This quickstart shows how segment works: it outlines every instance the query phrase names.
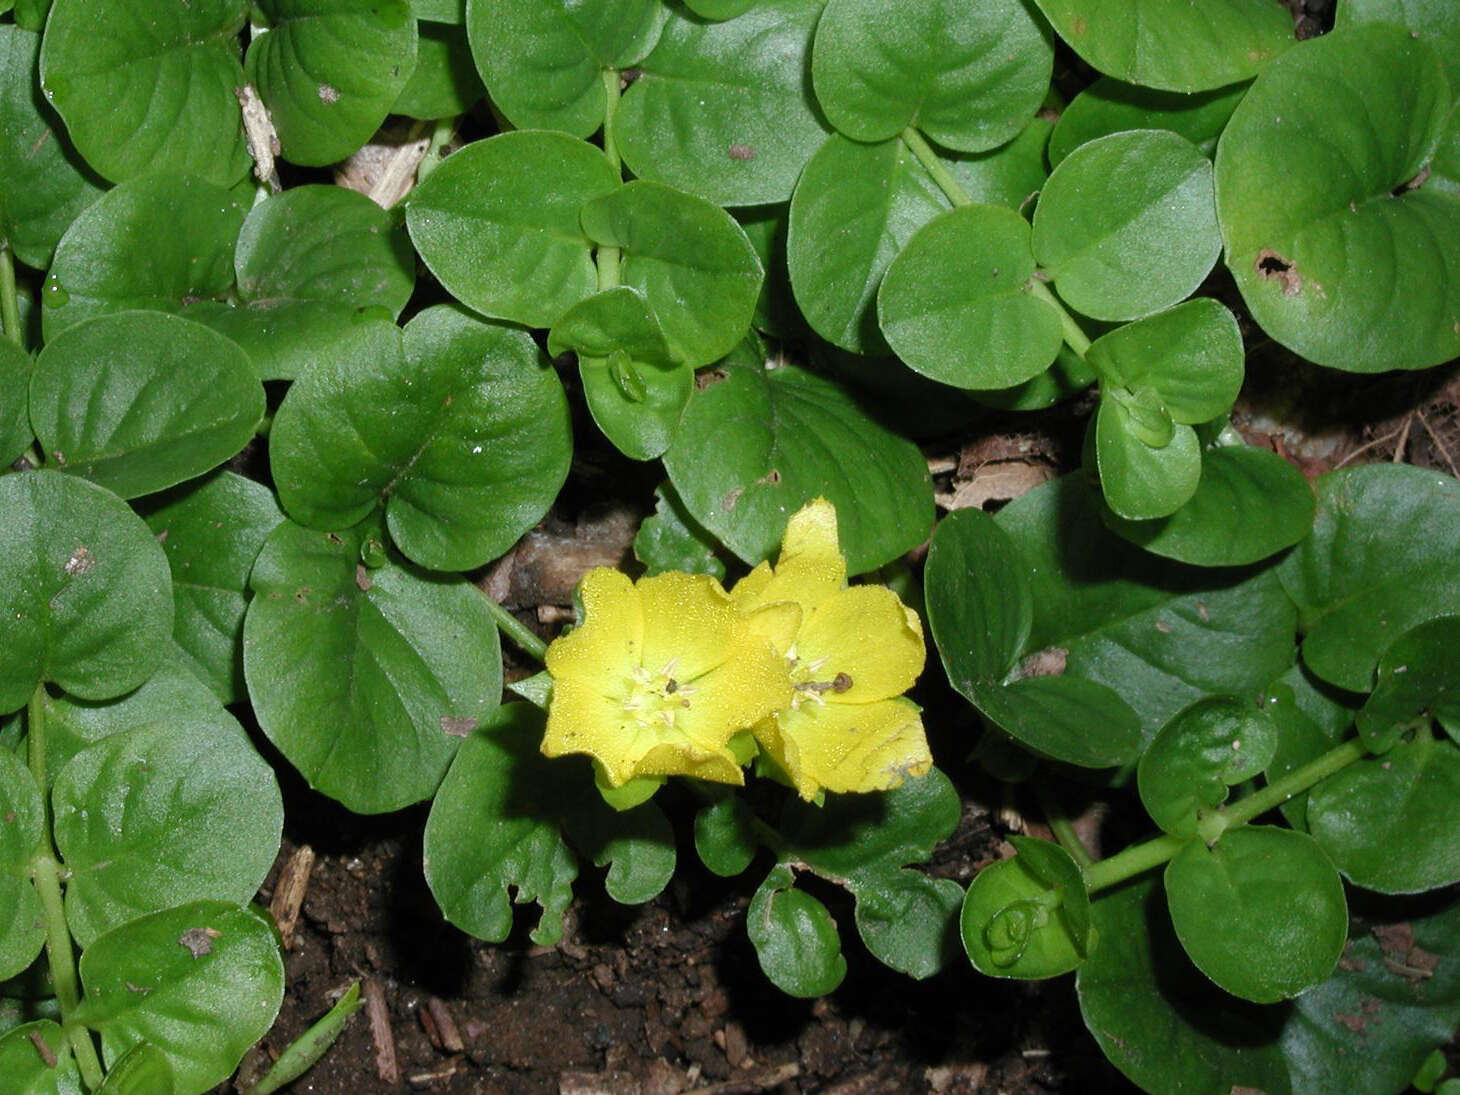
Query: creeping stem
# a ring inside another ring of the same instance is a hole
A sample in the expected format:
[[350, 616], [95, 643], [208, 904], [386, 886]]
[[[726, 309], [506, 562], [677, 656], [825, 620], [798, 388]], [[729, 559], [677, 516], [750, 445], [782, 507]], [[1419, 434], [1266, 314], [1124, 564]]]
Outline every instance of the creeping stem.
[[[620, 75], [617, 69], [607, 68], [601, 73], [606, 99], [603, 133], [603, 150], [615, 173], [621, 175], [622, 166], [613, 135], [613, 121], [620, 98]], [[600, 292], [615, 288], [620, 284], [620, 251], [618, 247], [608, 246], [598, 246], [595, 255], [597, 274], [597, 285]]]
[[247, 1095], [269, 1095], [295, 1080], [315, 1064], [338, 1038], [350, 1018], [362, 1005], [359, 981], [356, 981], [327, 1013], [289, 1046], [280, 1056], [266, 1075], [248, 1091]]
[[[103, 1083], [103, 1071], [92, 1039], [85, 1027], [70, 1027], [68, 1021], [80, 999], [72, 941], [66, 919], [60, 883], [60, 869], [50, 837], [49, 808], [44, 813], [44, 834], [31, 863], [31, 877], [42, 906], [47, 958], [62, 1021], [84, 1082], [92, 1091]], [[44, 800], [47, 786], [46, 776], [45, 693], [43, 684], [38, 684], [27, 708], [28, 765]]]
[[1061, 806], [1046, 782], [1036, 782], [1036, 794], [1046, 822], [1057, 841], [1083, 871], [1087, 869], [1095, 862], [1089, 851], [1074, 829], [1070, 819]]
[[1077, 321], [1049, 289], [1039, 276], [1030, 279], [1027, 290], [1032, 297], [1043, 301], [1054, 308], [1059, 318], [1063, 338], [1065, 342], [1077, 356], [1084, 359], [1092, 341], [1085, 333]]
[[529, 629], [493, 598], [484, 591], [478, 590], [483, 594], [488, 610], [493, 617], [498, 629], [517, 647], [540, 663], [544, 662], [547, 650], [547, 643]]
[[5, 336], [17, 345], [22, 345], [22, 339], [13, 256], [8, 242], [0, 242], [0, 326]]

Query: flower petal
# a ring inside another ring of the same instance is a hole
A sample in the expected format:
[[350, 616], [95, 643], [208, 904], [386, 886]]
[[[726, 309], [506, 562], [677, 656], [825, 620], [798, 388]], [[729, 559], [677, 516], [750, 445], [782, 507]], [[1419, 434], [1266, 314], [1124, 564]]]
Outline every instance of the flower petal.
[[813, 679], [828, 683], [845, 674], [846, 686], [821, 693], [828, 703], [864, 704], [896, 697], [911, 687], [925, 664], [925, 648], [918, 616], [906, 608], [892, 591], [885, 587], [868, 585], [844, 588], [823, 602], [802, 625], [796, 641], [796, 658], [804, 665], [816, 666]]
[[724, 663], [729, 655], [728, 648], [744, 631], [744, 621], [720, 583], [709, 575], [672, 571], [641, 579], [636, 585], [645, 619], [642, 666], [656, 673], [671, 665], [676, 667], [672, 675], [679, 680], [692, 680]]
[[804, 705], [777, 715], [774, 729], [759, 725], [756, 732], [764, 747], [791, 777], [801, 798], [810, 801], [822, 790], [837, 792], [864, 792], [888, 790], [901, 784], [905, 778], [925, 775], [932, 763], [918, 707], [905, 699], [898, 698], [867, 704]]
[[579, 599], [583, 609], [583, 620], [580, 626], [549, 644], [544, 664], [556, 684], [565, 678], [576, 677], [602, 681], [626, 677], [641, 664], [644, 624], [639, 593], [626, 575], [610, 568], [600, 567], [588, 571], [579, 584]]
[[793, 601], [782, 601], [763, 606], [746, 615], [746, 625], [751, 632], [766, 639], [779, 654], [786, 655], [794, 644], [803, 618], [801, 607]]
[[744, 612], [780, 601], [792, 601], [800, 605], [804, 615], [846, 585], [846, 564], [839, 547], [835, 507], [824, 499], [817, 499], [805, 506], [790, 518], [783, 540], [780, 556], [768, 581], [760, 566], [736, 586], [736, 603]]

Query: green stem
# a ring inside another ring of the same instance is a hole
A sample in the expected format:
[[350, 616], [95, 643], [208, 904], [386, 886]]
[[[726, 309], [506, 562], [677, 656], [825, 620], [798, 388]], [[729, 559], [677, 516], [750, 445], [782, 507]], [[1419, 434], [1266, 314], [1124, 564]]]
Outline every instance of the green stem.
[[955, 207], [973, 204], [973, 199], [919, 132], [914, 127], [907, 127], [900, 136], [915, 156]]
[[[1368, 750], [1359, 739], [1354, 739], [1339, 746], [1235, 803], [1204, 818], [1198, 828], [1198, 836], [1209, 844], [1214, 843], [1226, 830], [1248, 822], [1285, 802], [1350, 764], [1368, 755]], [[1190, 842], [1190, 838], [1164, 835], [1126, 849], [1085, 869], [1084, 874], [1087, 890], [1093, 894], [1166, 862]]]
[[[104, 1074], [91, 1036], [85, 1027], [70, 1027], [68, 1021], [81, 999], [70, 932], [66, 920], [60, 882], [60, 867], [51, 842], [49, 812], [47, 808], [42, 842], [31, 862], [31, 877], [42, 907], [47, 959], [62, 1021], [84, 1082], [92, 1091], [103, 1083]], [[45, 708], [46, 695], [43, 684], [36, 687], [27, 708], [28, 767], [45, 800], [47, 783]]]
[[4, 336], [17, 345], [23, 345], [13, 256], [9, 244], [5, 242], [0, 242], [0, 325], [3, 329]]
[[360, 982], [355, 981], [332, 1008], [283, 1052], [266, 1075], [248, 1091], [247, 1095], [268, 1095], [295, 1080], [315, 1064], [338, 1038], [351, 1016], [362, 1006]]
[[[613, 135], [613, 123], [620, 98], [620, 75], [617, 69], [609, 68], [603, 71], [602, 76], [606, 99], [605, 116], [603, 128], [603, 150], [615, 174], [622, 174], [622, 164]], [[597, 288], [601, 292], [616, 288], [620, 283], [620, 251], [618, 247], [604, 245], [597, 248], [595, 255], [595, 263], [597, 271]]]
[[437, 121], [430, 137], [426, 152], [417, 168], [416, 185], [422, 184], [442, 161], [444, 149], [455, 135], [459, 117], [448, 117]]
[[491, 614], [499, 630], [503, 634], [520, 649], [540, 663], [544, 663], [548, 644], [528, 628], [499, 603], [484, 591], [480, 591]]
[[1077, 321], [1043, 282], [1038, 277], [1031, 279], [1028, 290], [1031, 296], [1048, 304], [1056, 310], [1060, 321], [1062, 333], [1065, 342], [1080, 358], [1084, 359], [1092, 341], [1085, 333]]
[[1046, 783], [1036, 781], [1036, 794], [1046, 822], [1057, 841], [1083, 871], [1090, 867], [1094, 861], [1090, 853], [1075, 831], [1071, 821]]
[[759, 817], [752, 814], [751, 820], [752, 830], [761, 844], [770, 850], [780, 859], [786, 848], [786, 841], [779, 831]]

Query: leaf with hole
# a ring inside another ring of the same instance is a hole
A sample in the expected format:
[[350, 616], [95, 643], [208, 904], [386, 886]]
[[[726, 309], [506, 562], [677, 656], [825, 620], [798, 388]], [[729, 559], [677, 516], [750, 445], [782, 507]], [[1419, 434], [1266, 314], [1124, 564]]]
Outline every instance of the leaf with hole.
[[1056, 166], [1078, 147], [1098, 138], [1126, 130], [1170, 130], [1197, 146], [1208, 158], [1214, 153], [1219, 136], [1248, 85], [1236, 84], [1194, 94], [1155, 90], [1103, 76], [1075, 96], [1062, 112], [1048, 143], [1051, 166]]
[[1090, 900], [1079, 868], [1064, 849], [1050, 842], [1014, 836], [1015, 856], [989, 864], [975, 876], [962, 907], [960, 931], [966, 953], [975, 968], [986, 975], [1031, 980], [1055, 977], [1077, 968], [1095, 947], [1098, 936], [1091, 918]]
[[[0, 829], [0, 977], [13, 977], [28, 967], [40, 952], [45, 939], [43, 912], [37, 892], [31, 881], [31, 863], [46, 836], [44, 809], [41, 794], [31, 773], [15, 753], [3, 748], [0, 752], [0, 815], [7, 819]], [[0, 1064], [0, 1075], [5, 1075], [4, 1066]]]

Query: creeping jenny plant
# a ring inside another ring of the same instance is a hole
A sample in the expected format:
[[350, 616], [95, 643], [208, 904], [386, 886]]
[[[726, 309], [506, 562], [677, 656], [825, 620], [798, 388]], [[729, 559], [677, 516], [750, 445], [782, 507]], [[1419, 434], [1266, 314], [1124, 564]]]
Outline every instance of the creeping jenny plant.
[[[651, 900], [677, 871], [676, 819], [712, 873], [757, 872], [746, 928], [767, 977], [799, 996], [832, 992], [847, 972], [837, 920], [806, 875], [846, 891], [856, 932], [875, 958], [916, 978], [943, 970], [961, 940], [964, 977], [1049, 977], [1073, 970], [1084, 1022], [1115, 1066], [1156, 1095], [1386, 1095], [1439, 1081], [1431, 1053], [1460, 1019], [1460, 731], [1456, 711], [1460, 489], [1451, 477], [1400, 467], [1350, 467], [1309, 480], [1231, 421], [1256, 331], [1320, 366], [1363, 374], [1433, 366], [1460, 355], [1460, 6], [1410, 0], [1338, 0], [1333, 30], [1302, 42], [1278, 0], [686, 0], [0, 0], [0, 979], [0, 1090], [27, 1095], [196, 1095], [223, 1081], [278, 1011], [284, 968], [268, 919], [248, 904], [278, 850], [284, 809], [261, 738], [315, 790], [362, 814], [428, 801], [423, 874], [446, 919], [482, 940], [507, 939], [517, 903], [541, 906], [533, 938], [556, 942], [583, 862], [622, 903]], [[923, 441], [984, 430], [983, 406], [1031, 413], [1089, 391], [1082, 468], [1001, 508], [937, 516]], [[595, 494], [637, 492], [624, 460], [649, 469], [633, 567], [583, 576], [577, 625], [549, 645], [498, 602], [523, 534]], [[974, 764], [1051, 828], [971, 878], [921, 870], [985, 786]], [[1156, 832], [1104, 859], [1083, 845], [1065, 811], [1094, 795]], [[367, 197], [317, 169], [354, 156], [392, 114], [406, 135]], [[263, 1092], [306, 1068], [348, 1016], [345, 1004], [285, 1055]], [[546, 668], [504, 705], [501, 635]], [[948, 682], [925, 673], [924, 619]]]

